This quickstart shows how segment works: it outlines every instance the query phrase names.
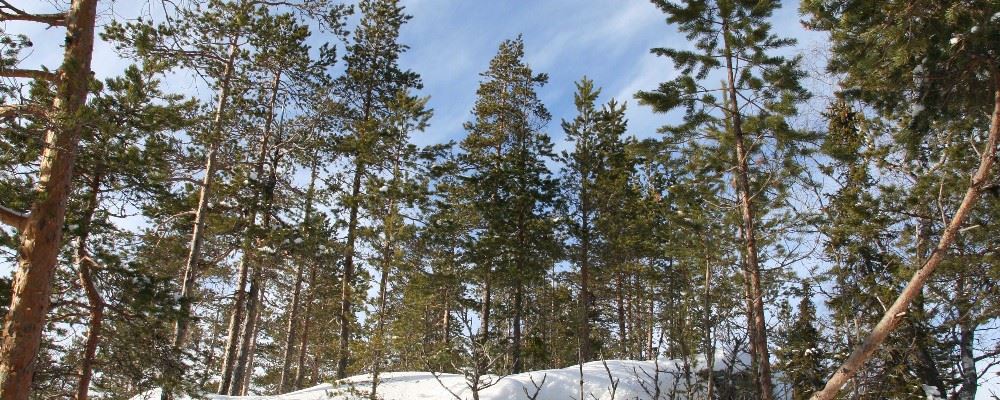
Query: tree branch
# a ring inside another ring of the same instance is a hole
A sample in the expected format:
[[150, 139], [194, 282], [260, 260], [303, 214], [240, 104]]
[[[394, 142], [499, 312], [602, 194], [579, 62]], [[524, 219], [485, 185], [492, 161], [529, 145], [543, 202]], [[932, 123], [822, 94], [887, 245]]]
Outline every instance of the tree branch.
[[15, 228], [19, 230], [23, 230], [28, 218], [28, 214], [22, 213], [12, 209], [0, 205], [0, 222]]
[[[13, 68], [9, 69], [0, 69], [0, 77], [23, 78], [45, 80], [55, 82], [58, 80], [58, 75], [55, 73], [47, 71], [27, 69], [20, 69]], [[0, 22], [4, 19], [0, 18]]]
[[18, 117], [29, 114], [41, 117], [45, 117], [45, 110], [37, 105], [33, 104], [19, 104], [15, 105], [0, 105], [0, 118]]
[[6, 0], [0, 0], [0, 21], [24, 21], [44, 23], [50, 26], [66, 26], [66, 13], [34, 14], [28, 13], [15, 7]]

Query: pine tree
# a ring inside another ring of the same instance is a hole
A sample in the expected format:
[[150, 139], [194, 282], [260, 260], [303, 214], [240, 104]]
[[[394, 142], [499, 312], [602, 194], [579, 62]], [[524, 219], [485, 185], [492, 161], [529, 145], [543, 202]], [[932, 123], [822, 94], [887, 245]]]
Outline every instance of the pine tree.
[[343, 139], [343, 152], [353, 158], [350, 191], [343, 198], [349, 213], [342, 277], [339, 346], [337, 378], [346, 378], [351, 359], [350, 348], [354, 311], [357, 242], [359, 234], [359, 211], [363, 207], [366, 170], [369, 166], [380, 165], [390, 154], [381, 135], [389, 122], [390, 105], [402, 91], [421, 88], [419, 76], [414, 72], [400, 69], [397, 58], [408, 48], [399, 42], [399, 30], [410, 18], [397, 0], [365, 0], [358, 4], [362, 17], [344, 57], [346, 70], [334, 85], [334, 96], [342, 106], [344, 123], [349, 135]]
[[538, 98], [535, 88], [547, 83], [547, 75], [535, 74], [524, 62], [524, 45], [521, 38], [502, 42], [477, 91], [477, 100], [473, 110], [474, 120], [465, 124], [469, 135], [460, 143], [464, 153], [463, 162], [469, 170], [470, 200], [474, 202], [482, 225], [473, 249], [481, 269], [480, 277], [483, 293], [480, 340], [488, 340], [491, 324], [491, 286], [495, 280], [510, 286], [512, 300], [511, 370], [516, 373], [523, 369], [522, 348], [526, 283], [540, 282], [557, 249], [554, 242], [552, 216], [555, 185], [544, 161], [553, 156], [549, 136], [540, 131], [550, 118], [548, 111]]
[[[952, 159], [972, 159], [960, 168], [973, 176], [964, 195], [954, 197], [954, 202], [959, 204], [942, 230], [937, 245], [931, 251], [928, 235], [922, 233], [924, 251], [916, 250], [915, 257], [920, 267], [865, 340], [859, 344], [822, 390], [815, 395], [815, 399], [831, 399], [855, 375], [910, 311], [912, 302], [917, 315], [922, 307], [921, 290], [928, 279], [945, 257], [991, 179], [997, 146], [1000, 141], [1000, 75], [995, 67], [995, 54], [997, 29], [993, 20], [998, 10], [996, 3], [983, 1], [972, 4], [911, 4], [903, 2], [891, 2], [875, 6], [849, 1], [807, 1], [802, 6], [810, 27], [830, 32], [833, 56], [828, 69], [844, 75], [845, 94], [869, 104], [886, 120], [901, 122], [903, 127], [893, 139], [902, 148], [907, 160], [919, 164], [927, 150], [931, 150], [939, 132], [978, 132], [980, 137], [972, 138], [978, 160], [967, 150], [954, 150]], [[904, 15], [913, 25], [893, 18]]]
[[[738, 195], [741, 220], [739, 225], [744, 244], [743, 257], [749, 283], [749, 315], [752, 351], [757, 359], [760, 395], [766, 400], [774, 397], [763, 303], [764, 285], [761, 274], [762, 231], [760, 216], [768, 211], [755, 196], [762, 182], [754, 177], [755, 172], [768, 167], [752, 158], [761, 151], [786, 152], [782, 159], [795, 152], [799, 135], [790, 128], [785, 118], [796, 113], [796, 104], [808, 96], [798, 83], [802, 74], [797, 68], [798, 60], [772, 55], [775, 51], [793, 44], [794, 40], [780, 38], [771, 33], [770, 16], [781, 4], [776, 1], [716, 1], [690, 0], [680, 4], [659, 0], [655, 4], [668, 15], [667, 22], [675, 25], [694, 43], [696, 50], [652, 49], [654, 54], [669, 57], [681, 71], [680, 77], [662, 84], [656, 91], [638, 93], [636, 97], [659, 113], [683, 107], [686, 112], [683, 124], [662, 130], [686, 138], [692, 138], [708, 123], [724, 120], [728, 137], [724, 139], [732, 151], [733, 182], [734, 192]], [[713, 72], [722, 74], [725, 82], [721, 88], [708, 87], [703, 83]], [[774, 168], [783, 175], [795, 173], [795, 167], [785, 164]]]
[[[62, 64], [56, 72], [3, 68], [0, 75], [11, 78], [28, 78], [44, 80], [56, 83], [56, 91], [50, 106], [46, 110], [54, 122], [45, 134], [45, 145], [42, 151], [35, 197], [28, 213], [22, 213], [0, 205], [0, 221], [19, 230], [18, 267], [14, 280], [10, 307], [5, 319], [0, 350], [0, 397], [15, 400], [27, 400], [32, 382], [32, 373], [41, 340], [58, 254], [62, 240], [62, 232], [78, 144], [85, 121], [83, 113], [90, 83], [97, 0], [73, 0], [67, 12], [41, 15], [29, 14], [12, 7], [12, 12], [0, 15], [4, 21], [33, 21], [55, 26], [65, 26], [67, 31]], [[23, 113], [27, 108], [13, 106], [4, 112]]]

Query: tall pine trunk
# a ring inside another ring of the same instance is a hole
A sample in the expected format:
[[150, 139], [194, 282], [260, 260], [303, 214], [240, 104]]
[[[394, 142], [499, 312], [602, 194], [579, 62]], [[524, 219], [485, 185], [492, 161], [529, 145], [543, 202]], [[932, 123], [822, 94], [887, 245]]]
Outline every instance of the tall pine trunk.
[[[40, 163], [35, 199], [27, 216], [17, 215], [14, 219], [20, 232], [20, 242], [18, 252], [18, 267], [12, 283], [11, 305], [5, 319], [0, 347], [0, 398], [7, 400], [27, 400], [29, 393], [48, 308], [57, 259], [62, 239], [62, 230], [79, 142], [84, 123], [81, 111], [85, 104], [91, 77], [91, 68], [97, 0], [73, 0], [64, 20], [67, 30], [63, 63], [57, 72], [58, 83], [51, 109], [52, 125], [46, 132]], [[5, 223], [9, 220], [9, 210], [1, 209]]]
[[[206, 155], [205, 174], [201, 185], [198, 204], [195, 212], [194, 225], [189, 246], [189, 253], [185, 263], [184, 273], [180, 295], [180, 316], [175, 324], [172, 342], [172, 352], [179, 358], [184, 345], [191, 317], [191, 311], [204, 238], [205, 220], [207, 216], [207, 208], [217, 166], [217, 153], [220, 140], [219, 134], [224, 116], [227, 110], [235, 60], [238, 48], [234, 40], [229, 43], [229, 51], [223, 74], [219, 95], [210, 130], [212, 135], [210, 147]], [[178, 358], [175, 365], [167, 365], [167, 376], [163, 383], [163, 389], [161, 393], [161, 400], [167, 400], [172, 398], [173, 388], [178, 382], [181, 366]]]
[[302, 331], [300, 344], [294, 385], [295, 389], [301, 389], [303, 385], [303, 381], [305, 377], [305, 363], [309, 339], [311, 317], [313, 302], [316, 290], [316, 281], [317, 267], [314, 262], [310, 267], [308, 290], [305, 302], [305, 308], [302, 318]]
[[742, 225], [744, 232], [746, 266], [750, 280], [750, 285], [753, 314], [753, 333], [751, 340], [758, 356], [759, 384], [761, 399], [768, 400], [773, 399], [773, 385], [771, 376], [765, 317], [763, 305], [763, 293], [756, 238], [755, 215], [749, 179], [748, 152], [746, 147], [736, 87], [734, 57], [730, 43], [732, 34], [729, 28], [729, 20], [724, 20], [723, 31], [729, 101], [729, 114], [736, 152], [736, 179], [742, 217]]
[[373, 92], [370, 88], [365, 95], [363, 107], [362, 120], [356, 123], [356, 140], [355, 169], [352, 183], [351, 196], [349, 202], [349, 220], [344, 259], [344, 267], [341, 294], [341, 308], [339, 314], [340, 327], [338, 348], [339, 352], [336, 375], [338, 380], [346, 378], [350, 357], [350, 346], [351, 324], [353, 319], [352, 308], [355, 245], [359, 220], [359, 212], [362, 180], [366, 170], [365, 151], [367, 135], [365, 134], [372, 122]]

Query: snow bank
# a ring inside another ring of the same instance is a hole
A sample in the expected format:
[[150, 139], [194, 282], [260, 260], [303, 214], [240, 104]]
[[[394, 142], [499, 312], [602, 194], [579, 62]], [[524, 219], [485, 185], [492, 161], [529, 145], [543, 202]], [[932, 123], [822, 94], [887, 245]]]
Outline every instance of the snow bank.
[[[583, 394], [586, 399], [612, 400], [612, 386], [608, 370], [617, 382], [613, 399], [652, 399], [657, 375], [662, 398], [668, 398], [670, 392], [683, 393], [687, 389], [682, 373], [684, 365], [674, 360], [647, 361], [607, 360], [607, 370], [601, 361], [583, 364]], [[535, 400], [565, 400], [580, 397], [580, 369], [578, 365], [561, 369], [535, 371], [501, 377], [492, 376], [484, 379], [493, 379], [497, 383], [480, 392], [480, 400], [524, 400], [537, 393]], [[382, 374], [377, 391], [378, 397], [385, 400], [454, 399], [472, 399], [472, 394], [464, 376], [455, 374], [434, 374], [427, 372], [393, 372]], [[334, 384], [325, 384], [287, 394], [274, 396], [250, 396], [240, 397], [209, 395], [205, 399], [216, 400], [234, 399], [247, 400], [334, 400], [367, 399], [372, 379], [370, 375], [357, 375]], [[159, 389], [135, 397], [131, 400], [153, 400], [159, 398]], [[726, 368], [725, 360], [720, 357], [715, 362], [715, 370], [722, 370]], [[689, 367], [693, 371], [705, 370], [702, 359]], [[694, 380], [698, 379], [698, 374], [692, 374]]]

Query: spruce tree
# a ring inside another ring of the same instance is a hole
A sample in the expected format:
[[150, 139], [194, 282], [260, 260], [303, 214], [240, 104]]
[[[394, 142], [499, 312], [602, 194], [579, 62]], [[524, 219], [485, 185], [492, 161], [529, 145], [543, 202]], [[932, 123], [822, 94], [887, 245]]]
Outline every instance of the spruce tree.
[[803, 281], [801, 289], [797, 294], [801, 297], [794, 320], [782, 335], [784, 339], [780, 350], [777, 354], [781, 370], [785, 372], [785, 378], [791, 386], [792, 398], [796, 400], [809, 398], [815, 390], [820, 388], [827, 373], [824, 363], [826, 356], [823, 345], [823, 339], [818, 329], [817, 324], [816, 308], [812, 301], [813, 292], [811, 286], [807, 281]]

